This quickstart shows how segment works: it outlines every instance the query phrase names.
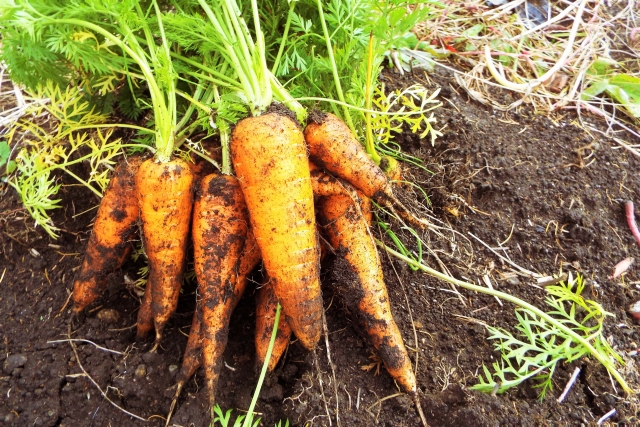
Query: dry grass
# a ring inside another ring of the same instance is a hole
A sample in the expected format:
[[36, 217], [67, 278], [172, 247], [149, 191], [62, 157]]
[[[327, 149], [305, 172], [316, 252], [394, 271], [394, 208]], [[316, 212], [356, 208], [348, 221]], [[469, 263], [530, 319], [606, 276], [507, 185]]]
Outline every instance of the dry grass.
[[[616, 126], [624, 128], [639, 137], [638, 122], [623, 113], [623, 107], [605, 96], [593, 98], [588, 101], [582, 99], [583, 91], [599, 79], [590, 72], [596, 60], [604, 58], [618, 63], [615, 72], [640, 78], [640, 16], [634, 6], [635, 1], [585, 0], [548, 2], [552, 5], [551, 19], [531, 29], [514, 11], [525, 0], [515, 0], [497, 8], [489, 8], [484, 0], [463, 1], [446, 1], [438, 19], [422, 23], [414, 29], [420, 39], [449, 52], [449, 57], [455, 68], [457, 81], [473, 99], [497, 109], [508, 110], [524, 103], [530, 104], [539, 112], [548, 113], [564, 109], [576, 109], [580, 115], [586, 111], [605, 118], [612, 128]], [[515, 94], [515, 101], [496, 88], [504, 89]]]

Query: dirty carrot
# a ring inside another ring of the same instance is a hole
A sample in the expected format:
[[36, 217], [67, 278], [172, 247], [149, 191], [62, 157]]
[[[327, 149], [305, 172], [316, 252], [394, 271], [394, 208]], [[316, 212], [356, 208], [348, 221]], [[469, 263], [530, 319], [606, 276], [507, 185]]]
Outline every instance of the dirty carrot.
[[345, 123], [335, 115], [328, 113], [317, 112], [309, 116], [309, 122], [304, 132], [309, 151], [310, 159], [319, 166], [337, 177], [344, 180], [368, 197], [373, 198], [410, 223], [421, 228], [433, 228], [433, 225], [422, 219], [416, 217], [395, 197], [391, 183], [383, 171], [369, 156]]
[[[256, 326], [255, 341], [257, 358], [256, 364], [259, 368], [264, 364], [273, 331], [274, 324], [277, 310], [278, 301], [273, 290], [273, 287], [266, 278], [265, 285], [258, 290], [256, 301]], [[279, 322], [276, 338], [268, 365], [268, 371], [273, 371], [284, 353], [289, 343], [292, 330], [282, 316]]]
[[81, 268], [74, 283], [72, 297], [74, 305], [73, 312], [78, 314], [99, 297], [106, 285], [106, 276], [121, 266], [129, 255], [131, 250], [128, 240], [135, 231], [136, 222], [139, 216], [138, 204], [134, 188], [134, 176], [141, 162], [140, 158], [132, 157], [122, 161], [117, 167], [100, 204]]
[[370, 233], [366, 222], [352, 198], [347, 195], [336, 195], [321, 198], [318, 204], [319, 222], [334, 249], [346, 262], [348, 268], [354, 274], [346, 278], [338, 291], [348, 309], [357, 316], [359, 321], [363, 324], [374, 347], [378, 352], [387, 370], [406, 392], [416, 395], [416, 380], [401, 334], [392, 316], [386, 287], [379, 258], [374, 241]]
[[135, 178], [136, 189], [139, 199], [143, 241], [149, 264], [149, 274], [147, 284], [151, 298], [151, 307], [156, 335], [154, 350], [161, 340], [164, 326], [176, 309], [184, 271], [189, 228], [191, 222], [193, 174], [187, 163], [180, 159], [158, 162], [154, 159], [149, 159], [142, 164]]
[[227, 343], [230, 315], [235, 303], [244, 289], [238, 289], [237, 273], [242, 252], [244, 250], [249, 226], [247, 209], [239, 183], [235, 177], [227, 175], [210, 175], [202, 179], [195, 204], [193, 223], [194, 265], [199, 287], [198, 291], [202, 306], [202, 322], [201, 326], [204, 370], [212, 411], [215, 401], [215, 388], [222, 363], [222, 355]]
[[153, 329], [154, 328], [153, 315], [151, 307], [152, 303], [152, 295], [151, 282], [147, 281], [143, 298], [138, 313], [136, 326], [137, 330], [136, 339], [140, 341], [146, 340]]
[[306, 148], [301, 131], [293, 120], [275, 112], [245, 119], [234, 128], [231, 141], [231, 154], [234, 167], [242, 188], [249, 211], [252, 228], [262, 255], [263, 263], [274, 287], [274, 291], [283, 309], [287, 322], [305, 347], [311, 350], [315, 347], [321, 335], [322, 300], [319, 279], [319, 249], [316, 235], [313, 197]]
[[[176, 389], [169, 413], [167, 417], [166, 425], [168, 426], [179, 397], [184, 386], [203, 363], [202, 343], [203, 339], [201, 326], [202, 322], [202, 300], [200, 297], [197, 302], [188, 339], [183, 358], [181, 369], [178, 374], [176, 380]], [[228, 324], [233, 311], [240, 300], [246, 288], [249, 276], [260, 261], [260, 252], [251, 229], [249, 229], [239, 263], [237, 271], [238, 271], [231, 304], [226, 304], [220, 314], [221, 324]], [[198, 215], [194, 208], [194, 216]]]
[[383, 172], [369, 156], [346, 124], [335, 115], [328, 113], [315, 113], [310, 116], [310, 121], [304, 131], [305, 139], [307, 143], [311, 160], [320, 167], [332, 173], [348, 182], [369, 197], [377, 197], [383, 194], [388, 195], [391, 191], [389, 181]]

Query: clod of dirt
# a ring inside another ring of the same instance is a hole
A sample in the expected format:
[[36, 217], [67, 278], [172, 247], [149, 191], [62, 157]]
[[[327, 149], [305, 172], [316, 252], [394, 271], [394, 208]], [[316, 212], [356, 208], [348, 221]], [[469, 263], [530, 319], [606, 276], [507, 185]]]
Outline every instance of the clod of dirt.
[[15, 369], [23, 367], [27, 361], [27, 357], [22, 354], [15, 354], [8, 356], [5, 362], [4, 367], [4, 372], [7, 374], [12, 374]]
[[98, 319], [99, 319], [105, 323], [110, 323], [112, 324], [117, 323], [120, 318], [120, 315], [117, 310], [113, 309], [108, 309], [107, 308], [100, 310], [97, 314]]
[[144, 364], [140, 364], [136, 369], [134, 375], [135, 377], [139, 379], [145, 377], [145, 376], [147, 372], [146, 367]]

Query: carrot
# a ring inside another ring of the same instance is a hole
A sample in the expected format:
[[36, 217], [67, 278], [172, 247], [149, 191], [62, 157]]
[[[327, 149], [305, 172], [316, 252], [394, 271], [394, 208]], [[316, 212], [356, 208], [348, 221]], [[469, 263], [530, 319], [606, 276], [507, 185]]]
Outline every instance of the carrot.
[[322, 300], [319, 279], [319, 251], [316, 233], [312, 190], [306, 148], [301, 131], [290, 118], [274, 113], [270, 113], [241, 120], [233, 131], [231, 142], [232, 161], [248, 206], [252, 228], [261, 251], [264, 266], [273, 284], [275, 293], [283, 309], [287, 322], [303, 345], [310, 350], [315, 347], [321, 335]]
[[152, 299], [151, 285], [147, 282], [143, 298], [138, 313], [136, 326], [137, 330], [136, 339], [140, 341], [146, 340], [149, 334], [153, 329], [154, 325], [152, 309], [151, 310]]
[[351, 186], [340, 179], [332, 176], [323, 170], [314, 163], [309, 161], [313, 192], [315, 196], [347, 195], [358, 201], [361, 212], [370, 227], [372, 220], [372, 204], [371, 199], [358, 190], [353, 190]]
[[315, 197], [339, 194], [346, 194], [350, 191], [350, 187], [346, 185], [342, 180], [334, 177], [327, 173], [313, 162], [309, 162], [311, 181], [313, 193]]
[[176, 309], [184, 271], [186, 251], [191, 216], [193, 175], [187, 163], [180, 159], [176, 159], [160, 163], [153, 159], [149, 159], [142, 164], [135, 178], [136, 189], [139, 201], [144, 246], [149, 262], [149, 273], [146, 292], [150, 292], [151, 308], [156, 335], [154, 350], [159, 345], [165, 324]]
[[[273, 330], [278, 302], [274, 292], [272, 284], [267, 281], [258, 291], [256, 302], [256, 328], [255, 341], [257, 357], [256, 362], [257, 367], [264, 364]], [[268, 371], [273, 371], [281, 358], [289, 343], [292, 330], [285, 320], [281, 317], [279, 323], [275, 342], [268, 365]]]
[[[333, 114], [317, 112], [310, 116], [310, 121], [305, 129], [305, 139], [309, 148], [309, 153], [311, 160], [327, 171], [344, 180], [369, 197], [376, 199], [394, 213], [416, 226], [422, 228], [434, 228], [433, 224], [412, 214], [394, 195], [392, 186], [386, 175], [369, 156], [344, 122]], [[399, 208], [396, 213], [395, 205]]]
[[[151, 286], [146, 286], [144, 296], [138, 313], [137, 324], [137, 332], [136, 339], [140, 341], [146, 340], [149, 334], [153, 329], [154, 325], [153, 314], [151, 308], [152, 299], [151, 294]], [[191, 152], [187, 163], [194, 177], [194, 182], [198, 183], [207, 175], [213, 172], [213, 167], [210, 162]], [[203, 147], [206, 155], [216, 158], [216, 149], [208, 142], [202, 142]]]
[[[203, 363], [202, 340], [202, 299], [198, 299], [193, 317], [192, 324], [184, 354], [181, 369], [177, 375], [176, 384], [176, 389], [168, 416], [166, 425], [168, 425], [180, 394], [184, 386]], [[246, 240], [243, 253], [241, 255], [238, 267], [237, 279], [232, 297], [232, 303], [223, 307], [228, 310], [220, 312], [221, 325], [228, 324], [232, 313], [239, 301], [246, 287], [248, 280], [250, 274], [258, 264], [260, 260], [260, 252], [252, 232], [249, 228], [247, 232]], [[197, 215], [194, 208], [194, 217]]]
[[393, 378], [397, 380], [405, 391], [415, 395], [416, 391], [416, 382], [412, 367], [399, 330], [392, 316], [380, 262], [374, 241], [369, 232], [366, 220], [359, 211], [351, 197], [347, 195], [335, 195], [321, 198], [318, 205], [319, 221], [331, 244], [344, 258], [349, 268], [354, 274], [350, 277], [346, 277], [338, 291], [350, 312], [355, 313], [364, 326], [374, 347], [378, 352], [386, 368]]
[[227, 343], [230, 315], [245, 286], [238, 287], [237, 273], [241, 254], [245, 247], [248, 230], [248, 212], [239, 183], [236, 178], [228, 175], [208, 175], [201, 183], [194, 210], [193, 229], [195, 271], [198, 279], [202, 308], [202, 334], [203, 360], [206, 382], [209, 392], [211, 410], [215, 400], [215, 387], [222, 363], [222, 355]]
[[131, 251], [128, 240], [135, 232], [135, 227], [139, 214], [138, 206], [133, 183], [135, 174], [141, 162], [138, 156], [123, 160], [116, 168], [99, 207], [92, 232], [81, 268], [74, 283], [72, 297], [74, 305], [73, 312], [77, 315], [98, 298], [105, 288], [107, 275], [122, 266]]
[[311, 116], [311, 120], [305, 129], [304, 134], [309, 150], [309, 154], [312, 161], [322, 168], [345, 180], [369, 197], [377, 197], [391, 194], [390, 184], [384, 173], [372, 160], [344, 122], [335, 115], [328, 113], [317, 113]]

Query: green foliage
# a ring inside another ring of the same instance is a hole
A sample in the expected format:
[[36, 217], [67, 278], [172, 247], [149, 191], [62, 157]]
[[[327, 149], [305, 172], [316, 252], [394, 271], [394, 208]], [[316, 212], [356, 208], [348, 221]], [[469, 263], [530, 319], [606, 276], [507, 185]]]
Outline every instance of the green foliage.
[[[569, 335], [565, 330], [554, 325], [532, 312], [525, 309], [517, 309], [515, 314], [517, 318], [516, 335], [502, 328], [486, 326], [490, 334], [488, 339], [495, 340], [494, 346], [501, 354], [501, 360], [492, 364], [493, 373], [487, 366], [483, 366], [484, 375], [479, 376], [480, 383], [471, 388], [484, 392], [494, 392], [501, 393], [531, 378], [537, 381], [535, 387], [540, 389], [539, 398], [543, 399], [548, 391], [552, 389], [552, 377], [559, 362], [569, 363], [592, 353], [589, 349]], [[584, 282], [579, 274], [574, 280], [570, 275], [567, 281], [546, 288], [548, 294], [545, 300], [550, 309], [547, 313], [568, 329], [576, 333], [590, 343], [597, 352], [608, 360], [623, 363], [622, 359], [611, 347], [603, 335], [603, 327], [605, 316], [613, 316], [604, 310], [597, 302], [583, 298]]]
[[421, 139], [425, 138], [430, 135], [432, 146], [436, 138], [443, 134], [432, 127], [436, 120], [433, 113], [427, 117], [426, 113], [440, 107], [441, 103], [435, 100], [440, 90], [435, 91], [429, 95], [426, 89], [421, 85], [415, 84], [401, 91], [397, 90], [385, 95], [383, 89], [376, 89], [376, 95], [373, 100], [374, 107], [383, 114], [372, 114], [372, 127], [379, 143], [388, 145], [392, 139], [393, 133], [402, 133], [402, 125], [407, 125], [412, 132], [418, 134]]
[[[108, 184], [108, 175], [123, 147], [121, 139], [112, 137], [113, 129], [98, 129], [92, 132], [90, 130], [104, 124], [107, 118], [93, 109], [78, 88], [69, 87], [64, 91], [50, 81], [46, 86], [40, 88], [35, 94], [38, 99], [48, 99], [48, 102], [32, 103], [25, 115], [25, 119], [20, 120], [7, 135], [8, 141], [7, 146], [20, 145], [15, 161], [15, 171], [8, 179], [9, 184], [16, 189], [25, 207], [37, 224], [53, 237], [57, 236], [57, 230], [49, 215], [49, 211], [59, 207], [60, 200], [55, 198], [60, 186], [56, 181], [54, 175], [57, 170], [65, 171], [100, 196]], [[87, 164], [90, 169], [89, 178], [83, 179], [73, 173], [69, 167], [80, 162]], [[31, 119], [47, 113], [51, 119], [45, 124], [40, 125]]]
[[[407, 46], [407, 35], [416, 23], [428, 19], [434, 12], [434, 7], [441, 7], [440, 2], [430, 1], [387, 0], [381, 2], [373, 0], [333, 0], [323, 3], [324, 15], [333, 51], [335, 62], [331, 62], [321, 24], [318, 19], [318, 3], [314, 0], [298, 0], [290, 13], [290, 33], [286, 39], [278, 38], [267, 41], [275, 45], [283, 44], [283, 52], [276, 65], [275, 75], [287, 81], [286, 86], [294, 97], [302, 98], [309, 97], [340, 99], [339, 92], [334, 79], [334, 73], [338, 74], [344, 93], [345, 102], [355, 107], [364, 108], [367, 84], [379, 88], [377, 77], [384, 58], [393, 49]], [[374, 36], [373, 67], [375, 82], [369, 82], [367, 76], [369, 34]], [[283, 34], [281, 21], [267, 21], [265, 26], [270, 26], [266, 34], [273, 37]], [[336, 114], [348, 120], [336, 104], [322, 102], [318, 105], [307, 104]], [[355, 130], [363, 130], [365, 121], [364, 112], [352, 110], [349, 114], [354, 114]], [[283, 11], [282, 3], [274, 0], [272, 7]], [[274, 52], [271, 60], [276, 61]]]
[[10, 159], [11, 155], [11, 150], [7, 141], [0, 141], [0, 172], [2, 172], [2, 175], [9, 175], [15, 170], [16, 166], [16, 162]]
[[[216, 416], [214, 419], [214, 425], [217, 421], [223, 427], [231, 427], [231, 415], [233, 411], [230, 408], [225, 414], [219, 406], [220, 405], [215, 405], [214, 410]], [[244, 421], [246, 417], [245, 415], [239, 415], [235, 420], [232, 427], [242, 427]], [[257, 427], [260, 422], [260, 418], [257, 418], [250, 427]]]
[[591, 66], [588, 73], [589, 79], [591, 82], [588, 86], [582, 93], [582, 99], [588, 100], [605, 93], [615, 100], [626, 114], [633, 118], [640, 118], [640, 78], [632, 75], [617, 73], [613, 70], [619, 65], [615, 61], [605, 58], [598, 58]]
[[[245, 415], [239, 415], [235, 420], [233, 424], [229, 424], [231, 423], [232, 410], [230, 409], [225, 412], [223, 412], [219, 405], [215, 405], [214, 410], [216, 416], [214, 419], [214, 424], [219, 423], [221, 427], [242, 427], [246, 417]], [[284, 426], [282, 425], [282, 421], [280, 421], [274, 426], [277, 427], [289, 427], [289, 422], [290, 421], [286, 420]], [[254, 421], [251, 427], [257, 427], [259, 424], [261, 419], [259, 418]]]

